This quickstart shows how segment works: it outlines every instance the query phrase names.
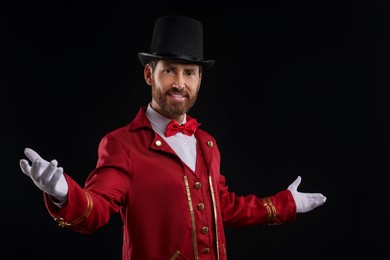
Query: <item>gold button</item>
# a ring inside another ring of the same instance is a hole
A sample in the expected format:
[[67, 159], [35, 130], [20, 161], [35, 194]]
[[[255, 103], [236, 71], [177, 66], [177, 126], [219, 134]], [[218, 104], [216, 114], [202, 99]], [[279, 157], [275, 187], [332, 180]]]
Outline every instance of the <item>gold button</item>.
[[197, 189], [200, 189], [202, 185], [201, 184], [200, 182], [196, 182], [194, 186], [196, 190]]
[[163, 143], [159, 140], [158, 139], [155, 143], [156, 146], [160, 147], [162, 144]]
[[208, 141], [207, 145], [210, 147], [213, 147], [213, 142], [212, 141]]
[[202, 228], [201, 232], [204, 234], [206, 234], [208, 231], [208, 226], [207, 228], [206, 226]]
[[198, 205], [198, 209], [201, 210], [202, 210], [206, 207], [205, 206], [203, 203], [199, 203]]
[[204, 248], [202, 252], [204, 254], [208, 254], [210, 252], [210, 248]]

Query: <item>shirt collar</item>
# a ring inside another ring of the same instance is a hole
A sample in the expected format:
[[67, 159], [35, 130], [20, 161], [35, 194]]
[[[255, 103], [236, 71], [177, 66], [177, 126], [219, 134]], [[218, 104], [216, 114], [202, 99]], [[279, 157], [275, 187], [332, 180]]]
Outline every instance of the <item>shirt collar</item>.
[[[165, 117], [153, 109], [149, 103], [148, 105], [145, 113], [149, 120], [154, 130], [160, 134], [165, 135], [166, 130], [167, 126], [170, 121], [170, 119]], [[182, 124], [186, 122], [186, 115], [181, 123]]]

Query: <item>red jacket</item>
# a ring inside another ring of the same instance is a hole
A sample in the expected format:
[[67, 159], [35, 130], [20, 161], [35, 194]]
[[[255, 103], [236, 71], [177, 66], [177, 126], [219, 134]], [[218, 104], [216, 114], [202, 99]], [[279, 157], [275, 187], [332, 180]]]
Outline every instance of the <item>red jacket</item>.
[[123, 259], [159, 260], [164, 259], [226, 259], [226, 244], [224, 227], [230, 226], [239, 227], [266, 224], [278, 224], [295, 221], [296, 207], [291, 193], [287, 190], [282, 191], [273, 196], [260, 199], [254, 195], [238, 196], [229, 190], [224, 177], [220, 172], [220, 154], [215, 139], [199, 127], [195, 133], [198, 143], [199, 165], [204, 174], [194, 174], [179, 158], [169, 146], [152, 128], [145, 114], [146, 107], [142, 107], [134, 120], [127, 125], [111, 132], [102, 138], [98, 150], [98, 163], [87, 179], [84, 188], [79, 185], [66, 174], [69, 190], [67, 203], [61, 208], [56, 207], [46, 194], [45, 203], [50, 213], [60, 226], [67, 227], [81, 233], [91, 233], [107, 223], [112, 213], [120, 213], [124, 223], [123, 234]]

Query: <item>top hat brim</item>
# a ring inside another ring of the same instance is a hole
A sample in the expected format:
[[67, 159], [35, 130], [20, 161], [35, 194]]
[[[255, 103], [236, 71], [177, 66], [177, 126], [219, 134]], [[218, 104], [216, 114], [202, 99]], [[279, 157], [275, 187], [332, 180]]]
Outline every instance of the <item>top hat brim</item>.
[[147, 53], [141, 52], [143, 53], [138, 53], [138, 56], [141, 62], [144, 66], [148, 64], [150, 61], [155, 60], [169, 60], [186, 63], [192, 64], [196, 64], [202, 66], [204, 71], [210, 68], [214, 65], [215, 61], [213, 60], [200, 60], [185, 56], [170, 55], [154, 54]]

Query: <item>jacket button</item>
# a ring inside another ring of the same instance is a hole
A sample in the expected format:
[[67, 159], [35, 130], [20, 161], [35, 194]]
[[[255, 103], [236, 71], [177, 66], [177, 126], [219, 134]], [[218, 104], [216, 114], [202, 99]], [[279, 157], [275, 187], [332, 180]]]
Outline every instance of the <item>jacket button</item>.
[[160, 140], [157, 140], [155, 143], [156, 146], [159, 147], [163, 144], [162, 143]]
[[212, 141], [208, 141], [207, 143], [208, 147], [213, 147], [213, 142]]
[[201, 184], [200, 182], [196, 182], [194, 185], [195, 189], [200, 189], [202, 185]]
[[210, 252], [210, 248], [204, 248], [202, 251], [203, 254], [208, 254]]
[[207, 228], [206, 226], [202, 228], [201, 231], [204, 235], [205, 234], [208, 232], [208, 226]]
[[204, 203], [199, 203], [198, 206], [198, 210], [203, 210], [205, 207]]

